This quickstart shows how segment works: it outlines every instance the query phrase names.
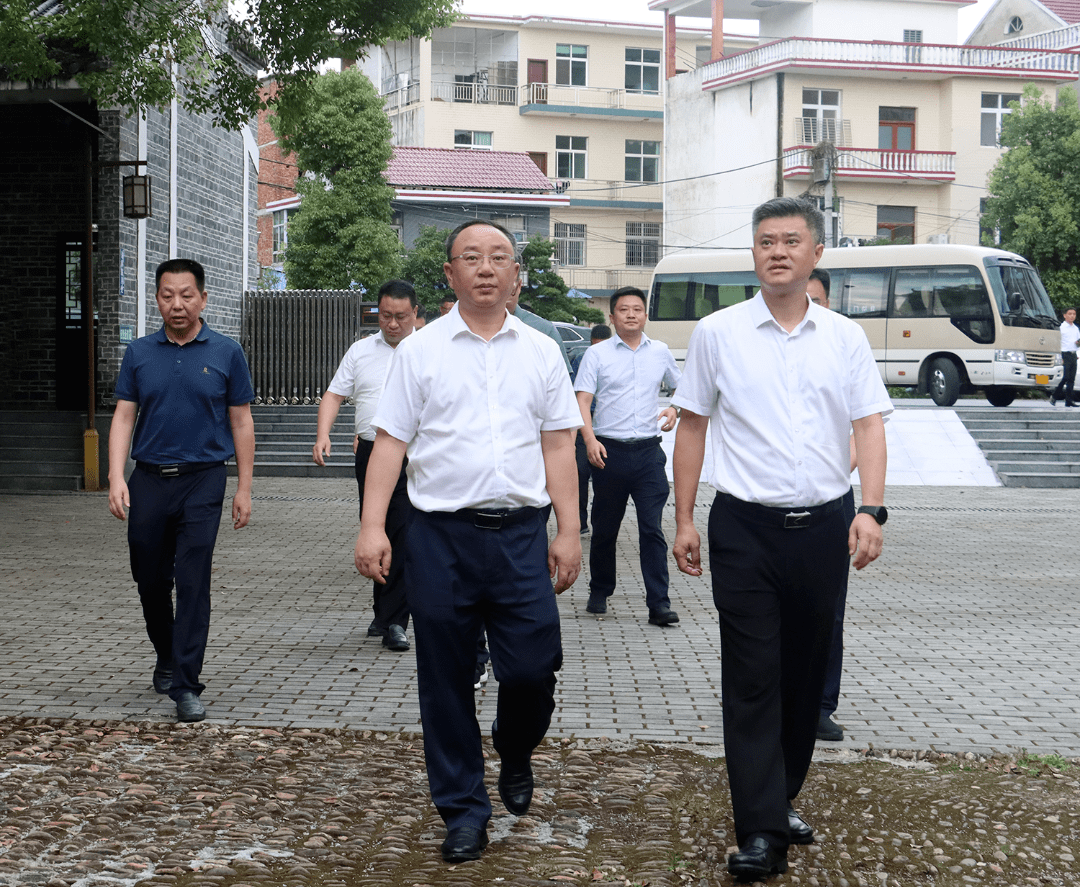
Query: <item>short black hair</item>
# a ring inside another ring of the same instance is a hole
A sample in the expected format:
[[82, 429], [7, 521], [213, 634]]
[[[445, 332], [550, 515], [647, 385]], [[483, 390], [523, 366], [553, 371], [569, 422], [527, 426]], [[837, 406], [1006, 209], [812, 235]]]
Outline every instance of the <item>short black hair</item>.
[[504, 235], [510, 245], [511, 251], [516, 261], [517, 257], [517, 242], [515, 236], [504, 226], [492, 220], [478, 219], [471, 219], [457, 226], [449, 235], [446, 242], [446, 254], [448, 262], [452, 261], [454, 257], [452, 253], [453, 245], [460, 234], [469, 227], [480, 225], [494, 228]]
[[161, 279], [164, 274], [172, 274], [191, 273], [194, 277], [199, 291], [203, 292], [205, 288], [205, 272], [203, 266], [193, 259], [174, 258], [162, 262], [157, 268], [155, 274], [155, 282], [156, 288], [160, 288]]
[[439, 301], [440, 305], [447, 302], [456, 303], [457, 299], [456, 294], [449, 290], [443, 293]]
[[786, 197], [777, 197], [762, 204], [755, 209], [752, 216], [752, 231], [754, 238], [760, 224], [767, 219], [792, 217], [797, 216], [803, 218], [814, 239], [815, 245], [824, 243], [825, 231], [824, 215], [814, 204], [798, 198]]
[[590, 329], [590, 340], [597, 341], [605, 340], [611, 338], [612, 332], [609, 326], [605, 324], [597, 324]]
[[827, 270], [815, 267], [811, 273], [809, 279], [819, 281], [823, 287], [826, 299], [829, 299], [831, 286], [831, 276]]
[[416, 308], [418, 303], [416, 293], [413, 285], [404, 280], [398, 279], [391, 279], [382, 284], [378, 291], [377, 302], [381, 303], [382, 297], [387, 297], [393, 299], [409, 299], [411, 307]]
[[640, 288], [633, 286], [625, 286], [616, 290], [611, 296], [609, 306], [609, 313], [614, 314], [615, 309], [617, 304], [620, 299], [626, 296], [635, 296], [641, 299], [642, 303], [647, 306], [647, 300], [645, 294]]

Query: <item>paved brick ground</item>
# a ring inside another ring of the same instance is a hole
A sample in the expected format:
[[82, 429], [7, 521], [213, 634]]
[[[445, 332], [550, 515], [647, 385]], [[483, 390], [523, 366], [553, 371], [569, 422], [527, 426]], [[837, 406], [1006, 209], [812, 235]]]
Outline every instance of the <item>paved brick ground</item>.
[[[1076, 491], [893, 486], [887, 493], [892, 512], [883, 559], [851, 579], [847, 628], [848, 647], [839, 717], [849, 730], [842, 746], [981, 752], [1019, 750], [1080, 756], [1078, 570], [1069, 540], [1076, 517]], [[390, 653], [364, 634], [370, 618], [370, 591], [351, 566], [357, 509], [353, 482], [344, 480], [256, 478], [253, 525], [237, 533], [224, 521], [216, 556], [211, 638], [204, 675], [210, 719], [247, 725], [419, 729], [412, 655]], [[149, 688], [154, 656], [143, 631], [136, 593], [128, 571], [124, 527], [110, 516], [102, 494], [0, 495], [0, 602], [0, 716], [171, 720], [174, 706]], [[623, 528], [619, 588], [606, 619], [585, 615], [586, 577], [560, 598], [566, 652], [552, 734], [693, 743], [713, 750], [720, 742], [718, 635], [708, 582], [673, 573], [671, 595], [682, 625], [663, 630], [647, 625], [643, 591], [636, 567], [636, 528], [629, 518]], [[477, 697], [483, 723], [494, 717], [494, 683]], [[700, 490], [699, 526], [703, 526], [710, 490]], [[673, 508], [669, 502], [665, 518], [673, 535]]]

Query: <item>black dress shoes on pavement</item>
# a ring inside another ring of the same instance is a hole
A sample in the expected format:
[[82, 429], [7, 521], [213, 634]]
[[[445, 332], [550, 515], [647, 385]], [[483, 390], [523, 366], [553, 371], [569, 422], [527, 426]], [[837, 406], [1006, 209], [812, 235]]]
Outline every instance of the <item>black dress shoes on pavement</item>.
[[649, 624], [655, 625], [663, 627], [678, 623], [680, 621], [676, 612], [669, 607], [664, 607], [649, 611]]
[[736, 880], [744, 882], [763, 880], [773, 875], [781, 874], [787, 870], [787, 857], [786, 848], [782, 850], [774, 849], [764, 837], [753, 837], [738, 852], [730, 855], [728, 859], [728, 870]]
[[171, 689], [172, 683], [172, 670], [170, 666], [164, 665], [159, 661], [154, 669], [152, 681], [155, 692], [159, 694], [165, 694]]
[[192, 692], [183, 692], [176, 701], [178, 720], [182, 722], [195, 722], [202, 721], [206, 716], [206, 710], [204, 706], [197, 695]]
[[842, 741], [844, 734], [843, 727], [838, 724], [828, 715], [821, 713], [819, 719], [816, 735], [816, 740], [827, 741]]
[[534, 779], [530, 761], [526, 760], [523, 765], [515, 766], [509, 765], [504, 761], [501, 767], [497, 785], [500, 797], [508, 811], [516, 816], [523, 816], [528, 812], [534, 791]]
[[813, 831], [789, 803], [787, 813], [789, 832], [789, 838], [790, 844], [797, 845], [802, 845], [813, 844], [815, 840]]
[[594, 594], [590, 593], [586, 608], [586, 612], [597, 615], [602, 615], [607, 613], [607, 609], [606, 596], [601, 594]]
[[409, 650], [410, 646], [403, 628], [395, 624], [391, 624], [388, 628], [383, 638], [382, 643], [384, 647], [396, 652], [404, 652]]
[[471, 826], [462, 826], [450, 830], [441, 846], [441, 851], [444, 861], [451, 863], [456, 863], [480, 859], [481, 853], [488, 843], [487, 831]]
[[367, 630], [367, 637], [383, 637], [386, 633], [386, 629], [382, 628], [381, 626], [377, 625], [375, 621], [372, 621]]

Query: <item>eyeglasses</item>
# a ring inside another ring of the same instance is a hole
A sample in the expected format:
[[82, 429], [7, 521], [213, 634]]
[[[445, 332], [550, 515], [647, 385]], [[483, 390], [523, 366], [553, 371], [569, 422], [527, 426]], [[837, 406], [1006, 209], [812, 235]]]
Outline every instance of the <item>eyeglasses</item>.
[[406, 323], [410, 318], [414, 316], [411, 312], [409, 313], [392, 314], [380, 312], [379, 317], [381, 321], [388, 324], [392, 322], [396, 322], [400, 325]]
[[493, 267], [497, 269], [507, 269], [515, 262], [515, 258], [513, 254], [499, 253], [489, 255], [479, 254], [481, 253], [468, 252], [460, 255], [452, 257], [451, 261], [459, 259], [469, 268], [479, 268], [482, 264], [484, 259], [488, 259]]

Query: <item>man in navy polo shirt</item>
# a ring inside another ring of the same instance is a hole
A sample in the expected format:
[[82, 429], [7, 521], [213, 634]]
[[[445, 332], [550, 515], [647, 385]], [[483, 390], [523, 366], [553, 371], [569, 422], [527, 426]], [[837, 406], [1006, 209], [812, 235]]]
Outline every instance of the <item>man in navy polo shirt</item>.
[[[254, 396], [245, 356], [238, 343], [209, 329], [200, 316], [207, 303], [204, 269], [197, 261], [173, 258], [156, 268], [157, 304], [165, 325], [156, 333], [139, 339], [127, 347], [115, 389], [117, 402], [109, 437], [109, 509], [121, 521], [129, 508], [128, 535], [132, 573], [137, 584], [148, 634], [158, 656], [152, 682], [157, 693], [168, 693], [176, 703], [179, 721], [198, 721], [205, 718], [200, 677], [209, 629], [211, 565], [226, 485], [225, 461], [235, 456], [239, 478], [232, 508], [234, 530], [246, 526], [251, 515], [251, 488], [255, 443], [250, 403]], [[130, 447], [136, 467], [126, 483], [123, 474]], [[175, 584], [175, 615], [171, 595]]]

